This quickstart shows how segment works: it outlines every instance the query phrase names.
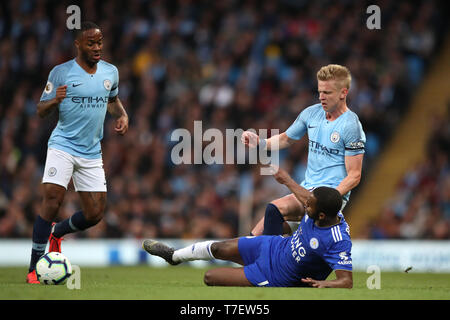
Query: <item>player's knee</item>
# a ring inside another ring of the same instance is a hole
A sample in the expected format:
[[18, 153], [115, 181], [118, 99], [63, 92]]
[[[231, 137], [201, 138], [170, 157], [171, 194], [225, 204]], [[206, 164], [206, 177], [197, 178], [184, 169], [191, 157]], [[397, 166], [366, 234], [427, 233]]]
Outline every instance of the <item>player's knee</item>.
[[226, 282], [225, 281], [223, 277], [223, 276], [218, 269], [211, 269], [206, 272], [204, 276], [204, 283], [208, 286], [218, 286], [225, 285]]
[[45, 195], [43, 205], [43, 210], [42, 217], [50, 221], [54, 219], [54, 218], [57, 214], [62, 203], [62, 199], [58, 196], [49, 194], [51, 195]]
[[215, 242], [213, 243], [212, 243], [210, 248], [211, 252], [211, 253], [216, 259], [220, 259], [221, 255], [222, 256], [224, 248], [223, 247], [223, 243], [219, 242]]
[[210, 248], [212, 254], [214, 258], [219, 259], [226, 260], [232, 255], [231, 253], [232, 249], [232, 245], [226, 241], [222, 241], [218, 242], [213, 242]]
[[213, 270], [208, 270], [205, 274], [203, 279], [205, 284], [208, 286], [214, 286], [215, 284], [214, 278], [214, 274]]
[[302, 215], [304, 210], [297, 199], [293, 195], [289, 195], [278, 199], [274, 200], [269, 203], [273, 204], [276, 207], [285, 219], [285, 220], [289, 220], [293, 219], [293, 220], [300, 215]]
[[270, 202], [270, 204], [274, 205], [279, 211], [284, 217], [289, 211], [288, 205], [282, 199], [278, 199]]

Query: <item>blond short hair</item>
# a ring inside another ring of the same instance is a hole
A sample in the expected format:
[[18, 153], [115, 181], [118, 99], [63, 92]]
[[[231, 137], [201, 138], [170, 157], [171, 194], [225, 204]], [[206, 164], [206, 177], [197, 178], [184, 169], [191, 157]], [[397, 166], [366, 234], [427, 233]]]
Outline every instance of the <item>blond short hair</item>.
[[351, 79], [351, 75], [349, 69], [344, 66], [339, 65], [335, 64], [331, 64], [322, 67], [317, 73], [317, 80], [324, 81], [331, 80], [335, 80], [340, 88], [344, 88], [350, 89]]

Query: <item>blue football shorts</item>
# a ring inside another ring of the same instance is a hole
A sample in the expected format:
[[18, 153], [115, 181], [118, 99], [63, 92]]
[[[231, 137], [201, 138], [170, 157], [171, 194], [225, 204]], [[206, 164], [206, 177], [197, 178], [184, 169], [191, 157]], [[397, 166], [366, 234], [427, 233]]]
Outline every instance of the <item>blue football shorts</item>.
[[244, 264], [244, 272], [247, 280], [255, 286], [270, 286], [269, 278], [267, 273], [269, 269], [267, 265], [269, 259], [270, 241], [273, 236], [249, 236], [239, 238], [238, 243], [238, 249]]

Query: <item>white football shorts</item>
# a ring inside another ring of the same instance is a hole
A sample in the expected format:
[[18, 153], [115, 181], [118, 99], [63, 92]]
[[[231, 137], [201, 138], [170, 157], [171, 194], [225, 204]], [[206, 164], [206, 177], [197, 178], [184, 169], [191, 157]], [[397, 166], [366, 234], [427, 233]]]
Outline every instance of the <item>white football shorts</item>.
[[66, 152], [56, 149], [48, 148], [46, 161], [42, 183], [50, 183], [60, 185], [67, 189], [69, 183], [72, 177], [75, 191], [92, 192], [106, 192], [107, 188], [105, 174], [103, 167], [103, 162], [102, 158], [96, 159], [87, 159], [74, 156]]

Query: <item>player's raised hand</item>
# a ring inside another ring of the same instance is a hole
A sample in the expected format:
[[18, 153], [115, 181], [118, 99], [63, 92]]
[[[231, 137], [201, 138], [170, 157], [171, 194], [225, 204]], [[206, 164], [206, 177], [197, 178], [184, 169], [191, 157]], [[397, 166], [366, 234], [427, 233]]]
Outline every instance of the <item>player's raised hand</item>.
[[276, 165], [275, 164], [271, 164], [269, 167], [269, 173], [271, 173], [277, 181], [278, 182], [281, 184], [285, 184], [292, 179], [289, 174], [285, 170], [280, 168]]
[[62, 85], [64, 86], [59, 86], [56, 90], [55, 98], [57, 103], [61, 103], [64, 98], [66, 98], [67, 89], [67, 85]]
[[253, 132], [249, 131], [244, 131], [241, 137], [241, 141], [243, 144], [252, 148], [256, 148], [259, 143], [259, 136]]
[[118, 134], [123, 135], [127, 132], [128, 128], [128, 124], [129, 120], [128, 121], [128, 116], [124, 115], [123, 115], [116, 120], [116, 123], [115, 130]]

